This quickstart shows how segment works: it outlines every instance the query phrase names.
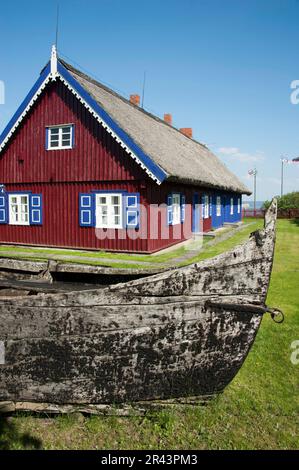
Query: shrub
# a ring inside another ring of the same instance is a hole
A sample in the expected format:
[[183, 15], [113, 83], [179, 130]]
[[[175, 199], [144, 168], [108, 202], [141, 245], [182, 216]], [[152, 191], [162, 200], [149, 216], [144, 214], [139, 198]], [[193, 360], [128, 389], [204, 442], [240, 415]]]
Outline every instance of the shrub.
[[[286, 194], [281, 197], [279, 196], [275, 196], [277, 197], [278, 205], [278, 209], [287, 209], [285, 210], [292, 209], [299, 209], [299, 192], [292, 192], [287, 194]], [[265, 209], [269, 208], [270, 202], [271, 201], [265, 201], [263, 207]]]

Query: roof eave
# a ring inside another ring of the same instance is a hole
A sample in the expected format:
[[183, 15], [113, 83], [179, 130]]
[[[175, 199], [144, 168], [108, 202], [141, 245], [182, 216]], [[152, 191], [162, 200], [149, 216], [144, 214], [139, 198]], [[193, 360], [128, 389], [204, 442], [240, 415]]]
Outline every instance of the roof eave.
[[168, 183], [169, 182], [180, 183], [186, 184], [192, 186], [200, 186], [207, 189], [219, 190], [220, 191], [233, 192], [241, 194], [250, 195], [253, 193], [246, 188], [242, 189], [242, 188], [233, 187], [222, 185], [224, 186], [210, 184], [206, 182], [197, 179], [187, 178], [182, 178], [178, 176], [172, 175], [167, 178]]
[[134, 141], [110, 116], [72, 75], [59, 60], [57, 69], [59, 76], [62, 78], [65, 85], [73, 91], [77, 97], [100, 122], [115, 139], [148, 174], [153, 179], [160, 185], [167, 177], [169, 175], [149, 157]]

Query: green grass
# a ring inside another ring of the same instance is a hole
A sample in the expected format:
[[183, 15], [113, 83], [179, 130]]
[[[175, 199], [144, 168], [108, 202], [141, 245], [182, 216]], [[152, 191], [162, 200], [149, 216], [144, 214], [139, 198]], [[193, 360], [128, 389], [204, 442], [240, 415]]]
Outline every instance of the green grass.
[[[22, 414], [12, 417], [7, 421], [2, 417], [0, 421], [0, 448], [7, 449], [39, 448], [48, 449], [255, 449], [297, 449], [299, 445], [299, 365], [292, 365], [290, 359], [292, 342], [299, 339], [299, 223], [279, 219], [274, 266], [267, 304], [281, 308], [287, 317], [282, 325], [275, 324], [268, 315], [265, 316], [253, 347], [241, 370], [221, 396], [204, 406], [191, 407], [183, 406], [178, 409], [152, 413], [143, 418], [139, 417], [123, 418], [113, 417], [83, 416], [79, 414], [61, 416], [54, 418]], [[231, 239], [207, 249], [200, 257], [211, 256], [230, 247], [232, 243], [240, 242], [246, 231], [237, 234]], [[257, 221], [250, 231], [254, 230], [261, 222]]]
[[[0, 257], [2, 258], [37, 261], [44, 261], [50, 258], [59, 261], [60, 263], [69, 262], [79, 264], [86, 264], [94, 266], [102, 266], [106, 267], [138, 269], [162, 268], [175, 259], [184, 256], [189, 247], [181, 246], [175, 249], [159, 254], [149, 254], [145, 255], [118, 253], [114, 253], [102, 251], [90, 251], [43, 248], [28, 247], [8, 245], [2, 245], [0, 248]], [[220, 242], [218, 252], [216, 249], [215, 254], [224, 250], [223, 246], [231, 247], [248, 237], [249, 233], [260, 226], [262, 222], [256, 222], [252, 225], [252, 219], [245, 222], [251, 222], [249, 226], [245, 225], [241, 231], [228, 240], [228, 244], [224, 245]], [[232, 228], [228, 228], [215, 236], [215, 243], [218, 243], [217, 238], [225, 232], [232, 232]], [[180, 265], [187, 264], [202, 258], [195, 256], [191, 261], [187, 260], [186, 262], [180, 263]], [[213, 239], [206, 237], [203, 240], [203, 246]], [[79, 259], [67, 259], [68, 256], [77, 256]], [[210, 254], [213, 250], [207, 252], [206, 256], [215, 256]], [[67, 257], [64, 260], [59, 258], [59, 255]], [[142, 264], [139, 262], [146, 262], [151, 264]], [[130, 264], [125, 262], [130, 260]]]
[[205, 259], [213, 257], [219, 254], [229, 250], [233, 247], [243, 242], [248, 239], [250, 233], [263, 227], [263, 219], [245, 219], [244, 221], [246, 225], [243, 228], [226, 240], [210, 245], [206, 246], [203, 251], [191, 258], [186, 261], [182, 262], [181, 265], [186, 265], [192, 263], [198, 262]]
[[107, 259], [129, 261], [142, 261], [154, 263], [161, 263], [170, 260], [174, 257], [182, 255], [185, 251], [185, 247], [180, 247], [172, 251], [158, 255], [152, 254], [154, 255], [148, 254], [144, 255], [120, 253], [114, 253], [102, 251], [90, 251], [55, 249], [26, 247], [12, 246], [9, 245], [5, 246], [1, 245], [0, 248], [0, 256], [2, 257], [2, 252], [9, 252], [13, 257], [19, 252], [38, 255], [47, 258], [48, 256], [55, 257], [55, 255], [72, 256], [77, 256], [83, 258], [99, 258], [99, 262], [102, 258]]

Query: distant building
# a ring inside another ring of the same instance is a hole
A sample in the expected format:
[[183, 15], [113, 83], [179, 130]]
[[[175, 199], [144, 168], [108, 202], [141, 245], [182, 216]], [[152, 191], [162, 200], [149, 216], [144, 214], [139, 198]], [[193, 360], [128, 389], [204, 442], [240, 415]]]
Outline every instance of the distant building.
[[[242, 193], [251, 193], [207, 147], [193, 140], [191, 128], [175, 129], [169, 114], [162, 120], [140, 108], [138, 94], [127, 100], [58, 58], [53, 46], [51, 60], [41, 72], [40, 76], [0, 137], [0, 242], [45, 246], [111, 250], [133, 252], [154, 252], [191, 237], [193, 232], [204, 231], [221, 226], [225, 222], [241, 221], [242, 207]], [[153, 223], [154, 212], [149, 207], [159, 207], [164, 204], [165, 208], [160, 210], [155, 223], [156, 237], [137, 235]], [[166, 226], [168, 231], [166, 236], [161, 235]], [[182, 230], [188, 225], [190, 230]]]

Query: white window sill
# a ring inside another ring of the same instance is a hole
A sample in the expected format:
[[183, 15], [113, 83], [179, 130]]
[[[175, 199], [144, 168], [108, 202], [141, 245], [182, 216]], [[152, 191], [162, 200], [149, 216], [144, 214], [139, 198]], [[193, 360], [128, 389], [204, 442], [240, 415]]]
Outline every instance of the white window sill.
[[106, 226], [100, 225], [102, 226], [97, 225], [96, 228], [101, 229], [122, 229], [125, 227], [119, 226]]
[[51, 147], [47, 148], [47, 151], [65, 150], [69, 150], [75, 148], [71, 146], [66, 146], [68, 147], [53, 147], [53, 148]]
[[9, 225], [18, 226], [30, 226], [29, 221], [28, 223], [26, 222], [19, 223], [9, 222], [8, 226]]

